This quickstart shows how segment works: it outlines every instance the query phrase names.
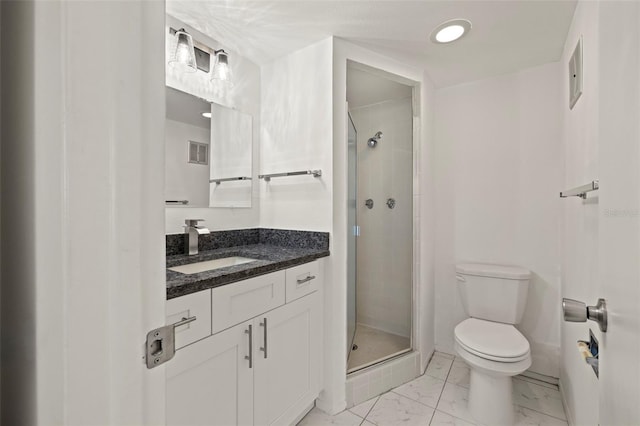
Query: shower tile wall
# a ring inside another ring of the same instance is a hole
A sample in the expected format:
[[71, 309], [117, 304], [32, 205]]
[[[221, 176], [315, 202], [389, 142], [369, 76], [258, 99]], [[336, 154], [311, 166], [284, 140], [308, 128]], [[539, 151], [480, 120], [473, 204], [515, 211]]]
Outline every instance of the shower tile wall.
[[[357, 241], [357, 322], [398, 335], [409, 337], [411, 331], [412, 229], [412, 184], [413, 180], [412, 113], [411, 97], [355, 108], [350, 111], [358, 133], [358, 177], [357, 220], [361, 233]], [[383, 131], [383, 137], [375, 148], [367, 147], [367, 140], [379, 131]], [[394, 210], [387, 207], [386, 202], [389, 197], [397, 201]], [[365, 207], [365, 200], [370, 198], [375, 202], [371, 210]]]

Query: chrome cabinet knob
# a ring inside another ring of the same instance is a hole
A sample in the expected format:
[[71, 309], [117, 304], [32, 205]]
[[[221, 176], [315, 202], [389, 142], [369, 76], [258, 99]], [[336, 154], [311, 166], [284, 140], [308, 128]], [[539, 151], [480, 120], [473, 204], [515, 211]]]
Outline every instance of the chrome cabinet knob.
[[583, 302], [577, 301], [572, 299], [564, 298], [563, 297], [562, 304], [564, 316], [564, 320], [568, 322], [586, 322], [587, 320], [591, 320], [597, 322], [601, 331], [606, 333], [607, 329], [607, 314], [606, 303], [604, 299], [600, 298], [595, 306], [588, 306]]

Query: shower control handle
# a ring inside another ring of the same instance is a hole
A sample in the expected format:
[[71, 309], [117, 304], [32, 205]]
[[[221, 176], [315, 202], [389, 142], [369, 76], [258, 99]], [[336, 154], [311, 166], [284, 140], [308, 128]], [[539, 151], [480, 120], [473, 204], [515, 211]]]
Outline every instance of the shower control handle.
[[386, 205], [387, 205], [389, 209], [393, 209], [394, 208], [396, 204], [396, 200], [394, 198], [390, 198], [386, 201]]
[[365, 205], [368, 209], [372, 209], [374, 205], [374, 201], [372, 199], [368, 199], [365, 201]]

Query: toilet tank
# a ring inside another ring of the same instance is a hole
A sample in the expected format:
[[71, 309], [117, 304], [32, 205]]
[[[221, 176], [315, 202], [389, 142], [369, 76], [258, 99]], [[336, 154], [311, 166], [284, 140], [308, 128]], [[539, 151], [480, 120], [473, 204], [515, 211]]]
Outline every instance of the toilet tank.
[[464, 308], [468, 315], [475, 318], [510, 324], [518, 324], [521, 320], [525, 308], [531, 271], [517, 266], [465, 263], [456, 265], [456, 277]]

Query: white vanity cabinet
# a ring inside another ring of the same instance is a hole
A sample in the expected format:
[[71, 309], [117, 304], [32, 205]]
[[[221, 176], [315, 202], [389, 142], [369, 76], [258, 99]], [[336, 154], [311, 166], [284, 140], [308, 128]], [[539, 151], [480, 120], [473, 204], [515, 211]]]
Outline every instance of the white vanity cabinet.
[[[288, 269], [198, 293], [208, 294], [213, 307], [209, 321], [215, 334], [177, 350], [175, 356], [166, 366], [167, 384], [166, 403], [167, 425], [288, 425], [294, 422], [313, 402], [320, 392], [322, 340], [322, 297], [318, 261], [313, 261], [315, 290], [285, 304], [285, 288], [290, 289]], [[246, 312], [251, 317], [241, 318], [239, 312]], [[228, 328], [217, 332], [224, 323]], [[181, 303], [180, 310], [189, 309]], [[229, 303], [220, 304], [225, 298]]]
[[253, 425], [253, 372], [248, 367], [248, 361], [244, 358], [249, 352], [248, 336], [245, 332], [251, 322], [247, 322], [213, 335], [203, 340], [177, 351], [174, 358], [166, 364], [166, 425]]
[[[260, 349], [256, 352], [254, 376], [254, 425], [289, 425], [311, 404], [318, 395], [320, 390], [321, 353], [322, 331], [320, 294], [316, 292], [289, 303], [254, 320], [254, 328], [259, 325], [257, 338]], [[266, 340], [267, 344], [265, 356], [263, 344]]]

